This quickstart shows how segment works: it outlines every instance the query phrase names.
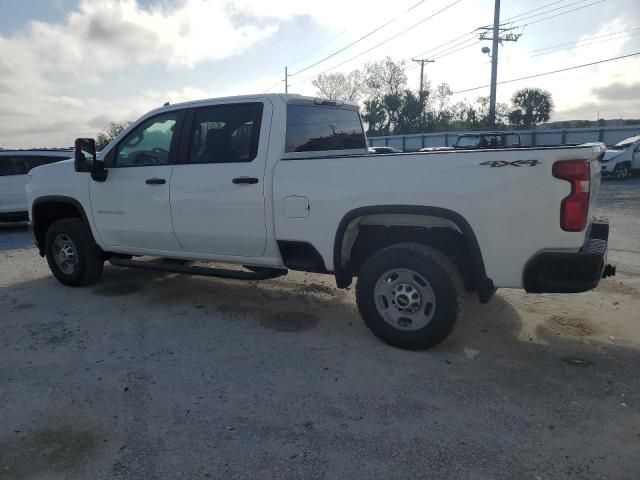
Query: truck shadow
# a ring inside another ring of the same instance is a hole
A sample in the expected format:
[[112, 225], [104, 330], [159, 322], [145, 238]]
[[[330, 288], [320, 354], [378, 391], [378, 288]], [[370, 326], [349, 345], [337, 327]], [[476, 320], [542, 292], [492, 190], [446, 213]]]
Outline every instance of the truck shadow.
[[[332, 276], [296, 274], [272, 280], [247, 282], [156, 272], [105, 267], [104, 277], [100, 283], [91, 287], [76, 289], [65, 288], [49, 276], [19, 284], [17, 291], [11, 286], [0, 288], [0, 297], [12, 316], [29, 316], [42, 300], [52, 298], [52, 290], [60, 300], [59, 306], [51, 305], [53, 310], [69, 305], [99, 303], [100, 308], [107, 308], [116, 301], [124, 310], [144, 310], [145, 315], [161, 318], [173, 332], [186, 329], [190, 319], [197, 318], [199, 324], [213, 326], [219, 322], [245, 322], [248, 328], [256, 326], [282, 332], [296, 333], [318, 328], [323, 335], [348, 339], [355, 347], [358, 341], [386, 347], [367, 330], [358, 313], [353, 291], [334, 288]], [[480, 305], [474, 293], [467, 296], [464, 314], [447, 340], [425, 354], [457, 354], [471, 360], [483, 352], [505, 352], [517, 348], [544, 348], [556, 346], [582, 348], [592, 348], [594, 343], [584, 328], [573, 336], [571, 328], [559, 331], [547, 326], [526, 321], [528, 310], [518, 310], [499, 291], [487, 305]], [[42, 292], [34, 297], [27, 292]]]

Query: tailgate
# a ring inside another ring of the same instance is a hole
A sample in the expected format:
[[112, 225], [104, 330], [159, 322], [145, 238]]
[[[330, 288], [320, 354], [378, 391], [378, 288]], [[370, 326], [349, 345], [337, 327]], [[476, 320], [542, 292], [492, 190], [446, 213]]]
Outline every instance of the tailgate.
[[598, 203], [598, 197], [601, 180], [601, 159], [603, 158], [606, 148], [604, 144], [600, 143], [593, 144], [591, 143], [593, 152], [592, 158], [589, 159], [590, 163], [591, 180], [590, 183], [590, 195], [589, 216], [590, 220], [594, 218]]

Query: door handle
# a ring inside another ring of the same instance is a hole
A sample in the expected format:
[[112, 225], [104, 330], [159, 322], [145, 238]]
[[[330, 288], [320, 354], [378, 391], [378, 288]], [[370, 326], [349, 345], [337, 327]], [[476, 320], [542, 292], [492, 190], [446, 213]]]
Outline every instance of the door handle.
[[259, 179], [254, 177], [237, 177], [239, 178], [234, 178], [232, 181], [233, 184], [246, 185], [257, 184], [259, 181]]
[[148, 179], [144, 182], [148, 185], [159, 185], [166, 184], [166, 180], [161, 178], [151, 178], [149, 179]]

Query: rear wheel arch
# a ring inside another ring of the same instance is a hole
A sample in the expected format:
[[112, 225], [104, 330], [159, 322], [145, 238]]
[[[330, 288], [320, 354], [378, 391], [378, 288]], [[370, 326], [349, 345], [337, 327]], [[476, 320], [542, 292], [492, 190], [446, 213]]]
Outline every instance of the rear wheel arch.
[[[486, 302], [493, 294], [495, 290], [493, 283], [487, 276], [481, 251], [476, 236], [468, 222], [460, 215], [453, 211], [439, 207], [403, 205], [383, 205], [357, 208], [347, 213], [340, 222], [335, 236], [333, 257], [336, 280], [338, 287], [343, 288], [350, 285], [354, 274], [353, 270], [349, 268], [348, 261], [352, 249], [359, 235], [359, 226], [377, 222], [371, 222], [367, 219], [377, 218], [385, 220], [381, 225], [388, 226], [396, 226], [408, 228], [424, 226], [429, 227], [443, 227], [458, 238], [469, 253], [470, 272], [473, 289], [478, 291], [481, 302]], [[415, 220], [415, 225], [406, 222], [408, 216], [421, 219], [424, 221]], [[400, 241], [412, 241], [403, 237]]]
[[66, 218], [79, 218], [90, 228], [89, 222], [85, 210], [79, 201], [71, 197], [61, 196], [43, 196], [34, 200], [31, 212], [31, 219], [34, 231], [34, 235], [37, 241], [40, 255], [44, 257], [45, 251], [45, 242], [47, 230], [55, 221]]

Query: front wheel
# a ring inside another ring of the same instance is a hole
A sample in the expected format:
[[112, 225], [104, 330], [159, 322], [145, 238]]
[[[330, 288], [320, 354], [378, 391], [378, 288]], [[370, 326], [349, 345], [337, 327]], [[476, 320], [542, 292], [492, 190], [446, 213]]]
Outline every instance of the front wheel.
[[620, 180], [624, 180], [628, 178], [630, 174], [630, 169], [628, 165], [626, 164], [620, 164], [615, 167], [614, 171], [614, 175], [616, 179]]
[[426, 349], [441, 343], [451, 332], [458, 317], [462, 314], [464, 285], [456, 267], [444, 254], [429, 246], [416, 243], [401, 243], [382, 249], [370, 257], [360, 270], [356, 291], [356, 297], [359, 310], [368, 328], [377, 336], [387, 343], [400, 348], [414, 350]]
[[55, 277], [62, 283], [69, 286], [76, 286], [87, 285], [95, 282], [101, 277], [104, 263], [102, 253], [98, 245], [96, 244], [89, 228], [81, 219], [73, 218], [57, 220], [47, 230], [45, 242], [45, 251], [48, 264]]

